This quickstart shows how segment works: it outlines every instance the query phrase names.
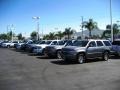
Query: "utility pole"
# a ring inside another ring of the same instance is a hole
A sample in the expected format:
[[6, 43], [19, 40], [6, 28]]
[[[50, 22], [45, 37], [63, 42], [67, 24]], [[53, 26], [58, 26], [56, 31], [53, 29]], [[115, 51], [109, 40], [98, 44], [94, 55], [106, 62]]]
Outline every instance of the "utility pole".
[[81, 39], [83, 39], [83, 16], [81, 16], [81, 25], [82, 35]]
[[37, 35], [37, 40], [39, 40], [39, 21], [40, 17], [32, 17], [32, 19], [35, 19], [37, 23], [37, 31], [36, 29]]
[[13, 24], [12, 23], [10, 30], [11, 28], [12, 34], [12, 43], [13, 41], [13, 30], [15, 29]]
[[114, 40], [114, 36], [113, 33], [114, 35], [113, 31], [112, 18], [112, 4], [111, 0], [110, 1], [110, 17], [111, 29], [111, 39], [112, 43]]
[[6, 27], [7, 31], [7, 41], [9, 37], [8, 36], [8, 32], [10, 28], [10, 25], [7, 25], [7, 29]]

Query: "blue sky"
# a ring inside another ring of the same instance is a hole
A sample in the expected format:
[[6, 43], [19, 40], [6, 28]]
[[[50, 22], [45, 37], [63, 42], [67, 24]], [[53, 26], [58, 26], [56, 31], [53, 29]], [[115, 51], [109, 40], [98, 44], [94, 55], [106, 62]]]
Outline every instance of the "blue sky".
[[[28, 35], [33, 31], [35, 31], [37, 26], [36, 23], [36, 21], [31, 18], [34, 16], [38, 16], [40, 17], [39, 21], [40, 25], [40, 33], [42, 33], [43, 31], [44, 34], [55, 31], [65, 31], [63, 30], [67, 27], [72, 27], [70, 28], [77, 30], [75, 31], [80, 31], [81, 17], [82, 16], [84, 17], [84, 21], [86, 21], [91, 18], [98, 23], [98, 27], [101, 29], [105, 29], [105, 26], [110, 23], [109, 1], [111, 0], [0, 0], [0, 33], [7, 32], [7, 25], [9, 25], [13, 24], [15, 28], [14, 31], [16, 33], [22, 33]], [[120, 0], [112, 0], [112, 9], [113, 19], [113, 23], [120, 19], [120, 5], [119, 7]], [[59, 29], [54, 29], [57, 28]]]

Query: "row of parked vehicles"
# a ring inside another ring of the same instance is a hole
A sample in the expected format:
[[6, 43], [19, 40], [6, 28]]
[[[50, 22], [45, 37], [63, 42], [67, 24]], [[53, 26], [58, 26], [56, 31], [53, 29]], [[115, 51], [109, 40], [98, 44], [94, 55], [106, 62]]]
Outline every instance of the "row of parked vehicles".
[[63, 60], [68, 62], [69, 61], [73, 61], [77, 62], [81, 64], [85, 62], [86, 62], [87, 59], [94, 59], [99, 58], [106, 61], [108, 60], [110, 55], [120, 55], [120, 42], [119, 40], [115, 40], [112, 44], [109, 40], [104, 40], [96, 39], [98, 40], [93, 39], [90, 39], [86, 40], [48, 40], [34, 41], [30, 40], [25, 42], [20, 41], [8, 42], [0, 42], [0, 46], [2, 47], [6, 47], [8, 48], [13, 47], [17, 49], [18, 50], [23, 50], [28, 52], [33, 53], [40, 55], [44, 55], [51, 58], [52, 57], [60, 59], [64, 59]]

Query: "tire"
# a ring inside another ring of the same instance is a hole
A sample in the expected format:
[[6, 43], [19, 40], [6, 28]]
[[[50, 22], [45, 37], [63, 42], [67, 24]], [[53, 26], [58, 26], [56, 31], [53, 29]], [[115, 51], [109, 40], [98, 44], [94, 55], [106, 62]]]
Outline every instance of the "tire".
[[10, 45], [7, 45], [7, 48], [10, 48]]
[[80, 64], [83, 64], [85, 61], [85, 55], [83, 54], [78, 54], [77, 58], [77, 62]]
[[104, 52], [103, 55], [103, 57], [102, 57], [104, 61], [108, 61], [109, 57], [109, 53], [108, 52]]
[[49, 56], [45, 53], [45, 49], [43, 49], [42, 54], [43, 55], [46, 57], [47, 57]]
[[57, 51], [57, 57], [58, 59], [62, 59], [61, 52], [62, 51]]

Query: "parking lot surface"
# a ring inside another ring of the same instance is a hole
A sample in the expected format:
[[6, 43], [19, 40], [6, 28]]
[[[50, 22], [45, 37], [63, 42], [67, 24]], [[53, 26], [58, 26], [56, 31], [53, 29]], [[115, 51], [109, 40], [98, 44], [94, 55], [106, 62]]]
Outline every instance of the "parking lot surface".
[[51, 59], [41, 56], [36, 56], [32, 54], [21, 51], [17, 51], [13, 49], [10, 49], [0, 48], [0, 90], [120, 90], [120, 59], [118, 58], [112, 58], [108, 60], [110, 61], [104, 61], [100, 60], [96, 61], [97, 60], [87, 61], [89, 62], [83, 64], [71, 63], [65, 63], [64, 61], [56, 59]]

